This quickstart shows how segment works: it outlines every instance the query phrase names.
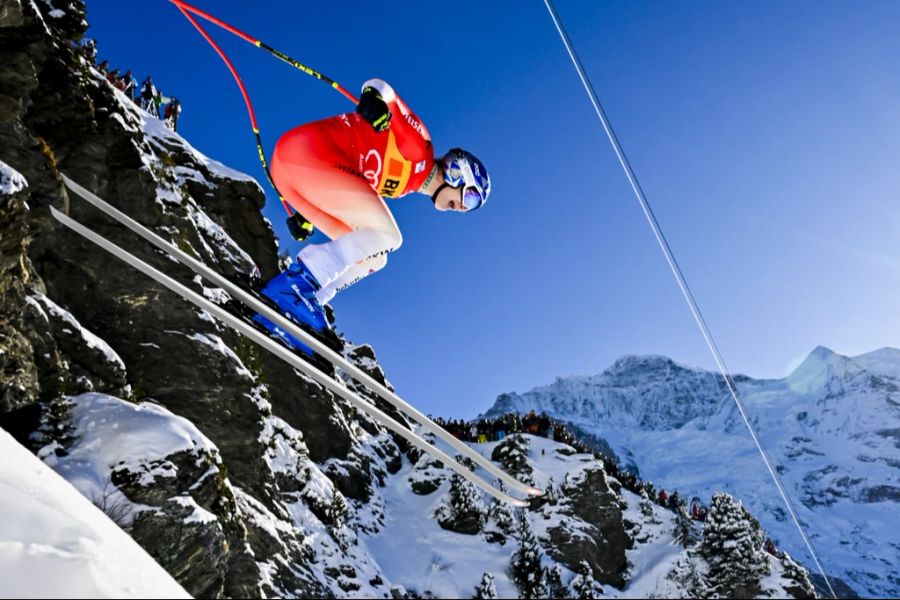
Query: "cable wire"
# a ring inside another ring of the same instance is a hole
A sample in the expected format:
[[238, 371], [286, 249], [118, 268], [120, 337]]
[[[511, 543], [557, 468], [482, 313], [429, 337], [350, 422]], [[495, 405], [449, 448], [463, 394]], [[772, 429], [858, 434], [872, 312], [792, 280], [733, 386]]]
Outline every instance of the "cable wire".
[[787, 509], [828, 588], [833, 598], [837, 597], [813, 547], [776, 472], [749, 418], [731, 375], [689, 286], [630, 164], [579, 58], [552, 0], [543, 0], [599, 118], [638, 201], [697, 324], [725, 381], [726, 385]]

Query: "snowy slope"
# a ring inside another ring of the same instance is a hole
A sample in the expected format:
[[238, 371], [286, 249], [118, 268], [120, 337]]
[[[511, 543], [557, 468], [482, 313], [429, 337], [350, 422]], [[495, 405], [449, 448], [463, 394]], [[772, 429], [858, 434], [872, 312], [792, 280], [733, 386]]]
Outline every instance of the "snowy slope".
[[[420, 594], [427, 591], [439, 598], [465, 598], [471, 596], [483, 573], [493, 574], [498, 598], [520, 598], [509, 572], [510, 558], [517, 547], [517, 540], [511, 539], [505, 544], [489, 543], [483, 535], [464, 535], [441, 529], [432, 515], [447, 493], [450, 484], [445, 480], [437, 492], [422, 497], [412, 493], [408, 480], [414, 468], [408, 462], [379, 493], [388, 513], [383, 526], [377, 532], [363, 537], [364, 543], [377, 560], [386, 577], [406, 590]], [[619, 598], [638, 598], [655, 597], [692, 598], [692, 591], [686, 584], [688, 574], [705, 572], [705, 562], [674, 539], [675, 513], [652, 503], [645, 503], [643, 510], [649, 511], [649, 517], [642, 512], [641, 497], [621, 488], [619, 495], [624, 519], [636, 527], [629, 532], [634, 544], [627, 550], [628, 568], [622, 590], [606, 585], [600, 586], [604, 597]], [[535, 482], [542, 487], [576, 478], [586, 470], [597, 467], [598, 463], [589, 455], [572, 453], [566, 446], [548, 439], [526, 435], [530, 443], [528, 457]], [[551, 548], [548, 531], [569, 518], [549, 505], [525, 513], [544, 549]], [[783, 565], [772, 556], [770, 562], [771, 575], [763, 582], [762, 596], [786, 597]], [[490, 458], [495, 443], [471, 444], [485, 456]], [[562, 567], [563, 583], [570, 582], [576, 574]], [[545, 567], [553, 566], [553, 561], [544, 555], [542, 562]], [[585, 525], [576, 521], [576, 527]]]
[[[900, 351], [887, 348], [850, 359], [819, 346], [794, 372], [782, 380], [755, 380], [742, 376], [735, 378], [755, 426], [774, 461], [827, 569], [862, 594], [896, 596], [900, 591], [900, 534], [893, 525], [900, 500]], [[558, 378], [554, 383], [522, 394], [502, 394], [488, 414], [535, 410], [572, 423], [607, 440], [623, 462], [639, 469], [643, 478], [688, 497], [696, 495], [706, 502], [714, 491], [724, 490], [742, 499], [781, 546], [811, 566], [811, 562], [719, 375], [681, 365], [664, 357], [623, 357], [600, 376]]]
[[0, 493], [4, 507], [0, 515], [0, 579], [3, 597], [17, 598], [185, 598], [190, 596], [151, 557], [80, 493], [5, 432], [0, 429]]

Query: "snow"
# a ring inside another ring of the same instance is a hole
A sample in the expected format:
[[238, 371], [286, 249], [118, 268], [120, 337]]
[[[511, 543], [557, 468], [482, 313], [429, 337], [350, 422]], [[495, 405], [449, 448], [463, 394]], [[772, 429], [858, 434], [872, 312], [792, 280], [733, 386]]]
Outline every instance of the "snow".
[[861, 355], [852, 358], [853, 362], [868, 371], [887, 376], [896, 377], [900, 372], [900, 350], [894, 348], [886, 347], [875, 351]]
[[[42, 12], [39, 8], [34, 0], [29, 0], [29, 2], [42, 24], [44, 32], [49, 35], [53, 35], [47, 25]], [[43, 0], [48, 7], [52, 8], [52, 4], [49, 4], [48, 0]]]
[[0, 195], [12, 195], [17, 193], [26, 188], [28, 184], [24, 177], [17, 171], [4, 162], [0, 160]]
[[494, 574], [499, 598], [517, 598], [518, 592], [506, 573], [514, 547], [485, 543], [483, 537], [458, 534], [442, 529], [431, 516], [450, 486], [446, 480], [437, 491], [424, 497], [412, 493], [407, 480], [413, 468], [406, 462], [404, 469], [391, 478], [386, 488], [380, 490], [390, 508], [382, 531], [375, 535], [364, 537], [367, 546], [378, 558], [379, 565], [392, 583], [422, 593], [427, 589], [440, 598], [470, 598], [485, 571]]
[[158, 477], [174, 476], [174, 465], [162, 459], [172, 454], [187, 451], [217, 455], [217, 448], [190, 422], [151, 402], [135, 404], [109, 395], [92, 392], [66, 398], [72, 403], [71, 416], [74, 427], [73, 436], [77, 440], [64, 456], [58, 456], [47, 447], [40, 452], [46, 463], [51, 466], [87, 498], [99, 499], [109, 494], [111, 473], [114, 468], [126, 468], [131, 472], [142, 473], [142, 485], [150, 484]]
[[258, 184], [255, 179], [246, 174], [230, 168], [219, 162], [208, 157], [197, 150], [178, 134], [167, 127], [162, 120], [151, 116], [144, 111], [140, 111], [142, 118], [142, 130], [152, 144], [162, 151], [168, 153], [167, 146], [178, 148], [188, 154], [197, 162], [203, 165], [214, 175], [224, 179], [230, 179]]
[[187, 524], [200, 523], [213, 523], [218, 521], [217, 517], [213, 514], [200, 506], [191, 496], [176, 496], [171, 498], [180, 505], [191, 508], [193, 512], [189, 517], [185, 518], [183, 522]]
[[206, 346], [213, 348], [216, 352], [221, 354], [234, 364], [234, 367], [237, 374], [254, 382], [255, 377], [243, 363], [240, 358], [224, 341], [221, 337], [212, 334], [198, 333], [188, 335], [172, 331], [168, 333], [174, 333], [179, 335], [183, 335]]
[[11, 598], [186, 598], [190, 597], [149, 555], [74, 488], [35, 457], [5, 432], [0, 429], [0, 496], [5, 507], [0, 514], [0, 597]]
[[40, 305], [54, 316], [64, 321], [75, 330], [70, 333], [77, 333], [83, 340], [88, 347], [98, 350], [103, 353], [107, 362], [116, 365], [124, 372], [126, 369], [124, 362], [119, 356], [105, 341], [82, 326], [76, 318], [69, 312], [59, 306], [43, 294], [37, 293], [29, 297], [30, 300], [36, 300]]

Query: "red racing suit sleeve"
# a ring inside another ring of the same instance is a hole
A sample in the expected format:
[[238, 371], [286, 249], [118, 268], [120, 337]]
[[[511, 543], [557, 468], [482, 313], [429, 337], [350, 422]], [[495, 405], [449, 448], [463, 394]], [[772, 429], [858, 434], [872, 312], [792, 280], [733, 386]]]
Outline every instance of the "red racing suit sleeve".
[[433, 146], [429, 132], [418, 116], [411, 111], [407, 105], [385, 81], [376, 78], [366, 81], [362, 88], [371, 87], [377, 91], [387, 105], [391, 115], [390, 127], [391, 137], [400, 157], [392, 157], [390, 143], [385, 153], [386, 172], [390, 170], [390, 159], [408, 162], [408, 178], [394, 196], [401, 196], [411, 192], [417, 191], [428, 175], [434, 163], [434, 155]]

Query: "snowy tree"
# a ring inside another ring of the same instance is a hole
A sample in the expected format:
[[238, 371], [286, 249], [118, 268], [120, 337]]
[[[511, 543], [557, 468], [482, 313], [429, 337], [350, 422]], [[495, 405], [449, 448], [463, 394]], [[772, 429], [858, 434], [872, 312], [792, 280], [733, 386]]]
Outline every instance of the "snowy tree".
[[734, 597], [754, 597], [759, 590], [761, 578], [769, 573], [769, 556], [763, 551], [764, 534], [757, 520], [736, 500], [728, 494], [721, 493], [713, 496], [703, 533], [703, 538], [700, 550], [710, 567], [706, 583], [721, 596]]
[[341, 549], [346, 550], [354, 541], [354, 534], [347, 522], [347, 518], [349, 511], [349, 506], [343, 494], [334, 488], [332, 495], [331, 500], [326, 510], [326, 517], [329, 523], [328, 528], [333, 538]]
[[508, 537], [514, 534], [516, 523], [515, 515], [509, 504], [499, 500], [495, 500], [490, 509], [488, 515], [488, 525], [485, 530], [487, 542], [505, 544]]
[[674, 536], [677, 542], [686, 548], [695, 546], [699, 540], [699, 534], [686, 510], [683, 505], [678, 505], [676, 509], [676, 522], [674, 532]]
[[780, 560], [784, 570], [782, 577], [796, 583], [784, 585], [785, 590], [792, 594], [796, 598], [815, 598], [815, 590], [807, 571], [796, 562], [792, 558], [788, 553], [782, 551]]
[[582, 600], [596, 598], [602, 596], [603, 592], [602, 587], [594, 580], [591, 568], [587, 561], [581, 561], [578, 567], [576, 576], [570, 584], [571, 592], [571, 597]]
[[470, 458], [466, 456], [460, 455], [456, 455], [455, 460], [470, 470], [474, 472], [476, 469], [476, 465], [474, 461]]
[[492, 600], [497, 598], [497, 593], [494, 581], [494, 576], [489, 573], [484, 573], [480, 583], [475, 589], [473, 597], [475, 599], [488, 600]]
[[557, 599], [563, 599], [568, 598], [568, 590], [562, 581], [562, 567], [557, 563], [547, 571], [547, 584], [548, 598]]
[[326, 510], [326, 516], [330, 524], [335, 528], [339, 528], [345, 525], [346, 519], [348, 512], [348, 505], [346, 500], [342, 493], [336, 489], [333, 489], [331, 500]]
[[442, 528], [460, 533], [475, 534], [481, 531], [487, 519], [487, 511], [482, 501], [480, 493], [471, 482], [454, 473], [451, 479], [449, 497], [444, 499], [435, 512], [435, 516]]
[[546, 579], [546, 572], [541, 563], [543, 553], [527, 519], [524, 510], [519, 520], [518, 535], [521, 544], [512, 557], [511, 564], [512, 578], [519, 590], [521, 598], [526, 600], [547, 598], [548, 594]]
[[544, 489], [544, 493], [543, 498], [545, 502], [551, 505], [557, 505], [559, 498], [559, 488], [551, 475]]
[[529, 485], [533, 485], [532, 473], [532, 469], [527, 459], [529, 444], [528, 438], [519, 434], [515, 434], [507, 437], [493, 449], [491, 459], [501, 463], [506, 471], [512, 474], [519, 480]]

